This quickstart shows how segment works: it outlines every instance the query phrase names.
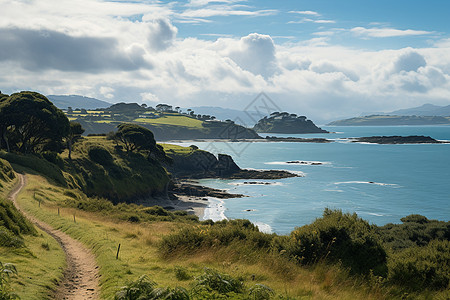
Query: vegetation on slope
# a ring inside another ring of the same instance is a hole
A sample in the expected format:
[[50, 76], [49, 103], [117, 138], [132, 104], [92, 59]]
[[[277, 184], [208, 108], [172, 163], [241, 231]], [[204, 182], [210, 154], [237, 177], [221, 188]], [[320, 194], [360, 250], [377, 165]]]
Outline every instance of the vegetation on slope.
[[268, 118], [267, 116], [259, 120], [257, 124], [253, 128], [256, 132], [267, 133], [278, 133], [293, 134], [316, 133], [327, 133], [329, 132], [318, 127], [310, 120], [309, 120], [304, 116], [298, 116], [295, 114], [290, 114], [286, 112], [274, 112]]
[[[55, 287], [57, 281], [62, 275], [62, 269], [65, 263], [63, 252], [57, 242], [45, 233], [33, 227], [13, 205], [10, 201], [6, 200], [7, 196], [9, 192], [17, 182], [13, 170], [7, 161], [0, 159], [0, 278], [1, 282], [0, 287], [0, 299], [16, 299], [15, 294], [22, 299], [41, 299], [49, 297]], [[14, 267], [8, 271], [8, 267]]]

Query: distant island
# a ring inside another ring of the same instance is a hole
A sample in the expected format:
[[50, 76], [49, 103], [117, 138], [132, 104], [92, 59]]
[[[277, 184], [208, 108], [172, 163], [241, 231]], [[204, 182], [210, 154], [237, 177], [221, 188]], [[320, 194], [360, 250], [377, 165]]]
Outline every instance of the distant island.
[[310, 120], [308, 120], [306, 116], [298, 116], [295, 114], [290, 114], [286, 112], [273, 112], [268, 118], [267, 116], [259, 120], [257, 124], [253, 128], [256, 132], [263, 133], [271, 133], [294, 134], [319, 133], [329, 133], [329, 132], [318, 127]]
[[353, 118], [335, 121], [326, 125], [331, 126], [390, 126], [413, 125], [450, 125], [450, 117], [436, 116], [410, 116], [388, 115], [371, 115], [369, 116], [357, 117]]
[[371, 137], [363, 137], [352, 139], [351, 138], [352, 142], [374, 143], [379, 144], [441, 144], [446, 142], [439, 141], [435, 139], [428, 136], [373, 136]]

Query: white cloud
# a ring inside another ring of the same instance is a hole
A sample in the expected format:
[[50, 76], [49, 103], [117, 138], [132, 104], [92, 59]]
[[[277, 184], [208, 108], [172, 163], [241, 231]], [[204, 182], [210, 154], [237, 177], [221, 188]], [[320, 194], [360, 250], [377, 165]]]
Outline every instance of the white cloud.
[[[36, 90], [46, 94], [79, 94], [113, 101], [142, 102], [163, 102], [185, 107], [207, 105], [215, 105], [241, 109], [261, 91], [266, 91], [282, 109], [304, 114], [316, 120], [321, 120], [356, 115], [363, 111], [387, 111], [428, 102], [439, 104], [450, 104], [450, 42], [446, 38], [427, 48], [411, 48], [375, 51], [331, 45], [333, 29], [316, 33], [316, 37], [296, 43], [274, 40], [270, 35], [255, 33], [236, 38], [222, 37], [215, 41], [178, 37], [174, 22], [210, 22], [207, 18], [215, 16], [238, 15], [258, 16], [276, 11], [257, 10], [234, 4], [238, 1], [192, 1], [185, 12], [175, 11], [172, 6], [158, 2], [144, 3], [133, 2], [123, 3], [94, 0], [71, 1], [67, 0], [12, 1], [0, 0], [3, 15], [0, 19], [0, 41], [7, 41], [0, 48], [0, 84], [2, 91], [9, 93], [20, 90]], [[409, 35], [427, 35], [431, 32], [378, 28], [361, 28], [350, 31], [363, 37], [379, 37]], [[321, 15], [302, 11], [308, 22], [319, 22]]]
[[318, 12], [312, 11], [289, 11], [289, 13], [304, 15], [317, 16], [321, 16]]
[[180, 14], [181, 17], [186, 18], [205, 18], [221, 16], [267, 16], [272, 15], [277, 13], [277, 10], [256, 10], [254, 11], [250, 10], [246, 10], [236, 9], [231, 6], [215, 6], [213, 7], [198, 9], [187, 10]]
[[241, 0], [189, 0], [189, 6], [203, 6], [208, 5], [211, 3], [221, 3], [230, 4], [238, 2], [244, 2]]
[[275, 50], [275, 46], [274, 42], [270, 36], [253, 33], [245, 37], [241, 38], [239, 42], [233, 47], [229, 49], [228, 56], [242, 68], [251, 72], [256, 75], [261, 75], [265, 77], [270, 77], [276, 71]]
[[148, 42], [151, 49], [158, 51], [164, 50], [171, 46], [176, 37], [178, 29], [170, 23], [170, 21], [163, 19], [158, 19], [149, 24], [149, 28], [150, 32], [148, 38]]
[[326, 20], [322, 19], [316, 20], [308, 18], [302, 18], [304, 19], [293, 21], [289, 21], [288, 24], [299, 24], [311, 22], [311, 23], [326, 24], [332, 24], [336, 23], [336, 21], [330, 20]]
[[353, 33], [359, 36], [368, 37], [382, 38], [391, 37], [412, 36], [432, 34], [434, 32], [418, 30], [413, 30], [409, 29], [403, 30], [391, 28], [372, 28], [356, 27], [349, 30]]

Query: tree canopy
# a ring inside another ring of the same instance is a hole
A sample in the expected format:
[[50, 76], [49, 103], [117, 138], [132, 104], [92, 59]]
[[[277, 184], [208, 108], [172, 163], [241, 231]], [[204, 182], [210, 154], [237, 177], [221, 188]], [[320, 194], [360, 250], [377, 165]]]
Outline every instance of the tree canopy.
[[13, 94], [7, 98], [2, 95], [0, 98], [0, 148], [6, 147], [8, 151], [16, 151], [24, 153], [35, 153], [49, 150], [54, 151], [58, 151], [62, 149], [62, 138], [68, 135], [70, 128], [69, 121], [62, 111], [54, 106], [46, 97], [38, 93], [26, 91]]
[[111, 138], [119, 145], [123, 146], [127, 152], [131, 152], [136, 151], [136, 152], [143, 151], [148, 152], [149, 158], [155, 159], [159, 161], [170, 163], [171, 161], [169, 157], [167, 157], [163, 149], [160, 145], [157, 145], [153, 134], [150, 130], [144, 127], [135, 124], [123, 123], [118, 126], [118, 131]]

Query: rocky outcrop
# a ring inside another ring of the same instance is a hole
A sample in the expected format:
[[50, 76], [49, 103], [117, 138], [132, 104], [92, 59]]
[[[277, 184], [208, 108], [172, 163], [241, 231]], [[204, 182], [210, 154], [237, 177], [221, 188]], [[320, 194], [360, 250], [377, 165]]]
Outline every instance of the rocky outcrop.
[[217, 158], [211, 153], [201, 150], [196, 150], [188, 155], [184, 154], [168, 153], [173, 159], [173, 164], [167, 167], [174, 177], [179, 178], [191, 178], [195, 179], [206, 178], [217, 178], [240, 179], [277, 179], [293, 177], [297, 177], [298, 175], [285, 171], [271, 170], [248, 170], [242, 169], [236, 164], [231, 156], [224, 154], [219, 154]]
[[171, 190], [171, 194], [175, 197], [179, 196], [198, 197], [211, 197], [223, 199], [234, 198], [241, 198], [247, 196], [240, 194], [232, 194], [225, 191], [211, 188], [194, 184], [183, 182], [178, 184], [174, 184]]

